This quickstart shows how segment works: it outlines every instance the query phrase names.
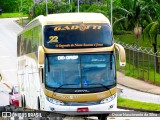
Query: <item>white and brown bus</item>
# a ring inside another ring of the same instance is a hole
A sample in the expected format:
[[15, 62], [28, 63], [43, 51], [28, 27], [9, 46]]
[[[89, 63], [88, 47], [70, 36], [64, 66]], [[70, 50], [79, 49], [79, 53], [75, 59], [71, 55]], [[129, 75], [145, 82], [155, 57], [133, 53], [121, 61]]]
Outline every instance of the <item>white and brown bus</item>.
[[[99, 13], [62, 13], [60, 14], [53, 14], [45, 16], [40, 16], [31, 21], [18, 36], [17, 52], [18, 56], [18, 81], [20, 97], [20, 106], [25, 108], [38, 109], [48, 111], [71, 111], [77, 113], [81, 112], [90, 114], [92, 112], [102, 113], [103, 112], [116, 110], [117, 106], [117, 88], [116, 73], [115, 48], [117, 48], [119, 52], [119, 58], [121, 66], [125, 66], [125, 53], [124, 49], [121, 45], [114, 43], [113, 39], [111, 26], [109, 20], [103, 15]], [[97, 79], [97, 73], [100, 76]]]

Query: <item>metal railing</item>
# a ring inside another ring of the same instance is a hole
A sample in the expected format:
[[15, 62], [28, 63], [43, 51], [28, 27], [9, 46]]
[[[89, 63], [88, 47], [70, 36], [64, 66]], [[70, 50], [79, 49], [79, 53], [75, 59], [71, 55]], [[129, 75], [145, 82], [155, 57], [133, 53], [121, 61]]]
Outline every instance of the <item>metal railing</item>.
[[[160, 85], [160, 55], [160, 51], [157, 51], [155, 54], [152, 48], [140, 47], [138, 47], [124, 43], [120, 41], [115, 41], [115, 42], [120, 44], [125, 48], [126, 54], [126, 60], [127, 64], [126, 64], [125, 68], [120, 67], [118, 64], [118, 59], [117, 60], [117, 69], [125, 73], [126, 75], [134, 77], [139, 79], [144, 80], [148, 82], [153, 83], [157, 85]], [[116, 54], [116, 58], [118, 58], [118, 57], [117, 51]]]

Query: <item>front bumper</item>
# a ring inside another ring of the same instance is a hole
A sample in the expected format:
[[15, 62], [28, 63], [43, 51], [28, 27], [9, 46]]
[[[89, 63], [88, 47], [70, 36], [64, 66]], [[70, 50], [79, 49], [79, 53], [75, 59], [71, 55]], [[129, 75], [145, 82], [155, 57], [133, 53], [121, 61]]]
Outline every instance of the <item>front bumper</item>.
[[[110, 111], [115, 111], [117, 108], [117, 97], [116, 97], [111, 101], [109, 102], [104, 104], [100, 104], [87, 106], [70, 106], [56, 105], [51, 103], [47, 100], [45, 100], [45, 111], [51, 111], [63, 114], [71, 115], [88, 114], [105, 114], [109, 112]], [[79, 108], [88, 108], [88, 112], [77, 112], [78, 107]]]

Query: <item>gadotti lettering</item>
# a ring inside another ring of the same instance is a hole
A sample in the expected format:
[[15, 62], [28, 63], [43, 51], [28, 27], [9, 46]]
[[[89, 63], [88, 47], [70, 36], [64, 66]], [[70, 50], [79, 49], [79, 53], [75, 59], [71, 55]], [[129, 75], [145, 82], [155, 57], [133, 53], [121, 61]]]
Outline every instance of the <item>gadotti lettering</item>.
[[63, 26], [65, 27], [59, 26], [54, 28], [54, 31], [58, 31], [67, 30], [78, 30], [78, 28], [81, 32], [82, 31], [90, 29], [93, 29], [97, 30], [101, 29], [102, 26], [94, 25], [93, 26], [89, 25], [83, 25], [77, 26], [79, 25], [74, 25], [72, 26]]

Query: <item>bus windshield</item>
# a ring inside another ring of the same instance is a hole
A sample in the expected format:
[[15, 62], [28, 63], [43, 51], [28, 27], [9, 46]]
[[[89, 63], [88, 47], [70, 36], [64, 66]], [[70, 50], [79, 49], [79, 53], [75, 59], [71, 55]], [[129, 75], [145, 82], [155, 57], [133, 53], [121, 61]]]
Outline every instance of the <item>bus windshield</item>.
[[112, 85], [116, 83], [115, 63], [114, 55], [111, 53], [105, 54], [107, 53], [103, 53], [101, 54], [64, 54], [56, 55], [50, 54], [52, 55], [46, 55], [45, 60], [45, 72], [46, 82], [46, 86], [53, 88], [59, 88], [57, 87], [66, 88], [91, 88], [107, 86]]
[[84, 48], [105, 47], [111, 46], [113, 43], [112, 39], [111, 26], [110, 28], [109, 24], [103, 23], [88, 23], [86, 24], [77, 24], [53, 25], [46, 25], [44, 28], [44, 46], [47, 48], [60, 48], [58, 49], [65, 48]]

